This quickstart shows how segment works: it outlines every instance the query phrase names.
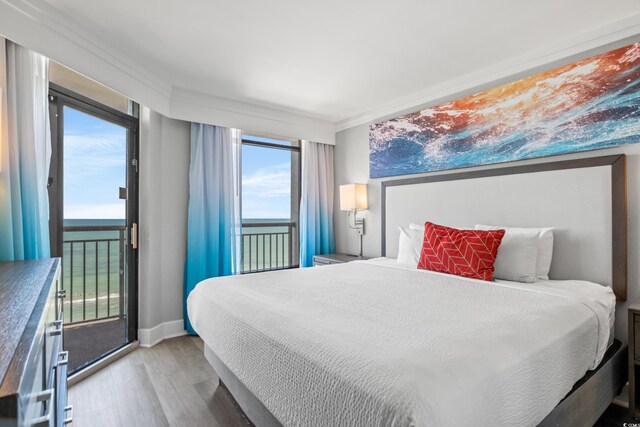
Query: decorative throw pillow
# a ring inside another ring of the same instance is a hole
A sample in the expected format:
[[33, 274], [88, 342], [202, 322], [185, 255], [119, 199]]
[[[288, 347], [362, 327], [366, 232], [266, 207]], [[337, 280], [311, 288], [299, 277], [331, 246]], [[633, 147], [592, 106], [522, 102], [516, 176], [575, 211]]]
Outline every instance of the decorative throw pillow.
[[418, 268], [488, 281], [493, 281], [494, 265], [499, 247], [505, 232], [504, 230], [461, 230], [426, 222], [425, 227], [423, 245]]

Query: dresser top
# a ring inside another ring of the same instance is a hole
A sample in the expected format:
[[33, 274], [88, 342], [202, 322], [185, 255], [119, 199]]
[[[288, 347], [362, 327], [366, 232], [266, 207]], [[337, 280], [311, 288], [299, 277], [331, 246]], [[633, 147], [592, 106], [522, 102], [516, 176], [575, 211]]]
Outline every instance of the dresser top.
[[26, 340], [31, 341], [35, 335], [39, 319], [31, 319], [33, 311], [37, 308], [42, 311], [46, 302], [50, 288], [42, 289], [51, 282], [59, 262], [57, 258], [51, 259], [22, 261], [0, 262], [0, 396], [13, 391], [6, 387], [14, 388], [15, 384], [5, 384], [5, 378], [10, 370], [21, 369], [28, 354], [23, 354], [25, 349], [30, 348], [30, 343], [20, 343]]

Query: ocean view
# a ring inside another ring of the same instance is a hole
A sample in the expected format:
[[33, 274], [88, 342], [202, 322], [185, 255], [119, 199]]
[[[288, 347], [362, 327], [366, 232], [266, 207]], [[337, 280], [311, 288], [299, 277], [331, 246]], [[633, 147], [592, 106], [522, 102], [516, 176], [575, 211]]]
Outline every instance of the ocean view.
[[[124, 305], [124, 261], [120, 255], [120, 248], [126, 240], [125, 219], [65, 219], [63, 237], [63, 287], [68, 295], [65, 301], [65, 322], [69, 323], [121, 315], [120, 310]], [[113, 230], [69, 231], [66, 227], [97, 227], [113, 226]]]
[[[124, 265], [121, 250], [127, 240], [127, 232], [124, 219], [64, 219], [63, 287], [67, 292], [65, 303], [65, 322], [69, 323], [108, 317], [118, 316], [126, 295]], [[291, 233], [296, 234], [298, 230], [292, 226], [270, 225], [281, 223], [289, 223], [289, 219], [272, 218], [260, 219], [243, 219], [242, 239], [243, 251], [242, 271], [252, 271], [271, 268], [281, 268], [289, 266], [290, 238]], [[66, 227], [99, 227], [113, 227], [113, 230], [70, 230]]]

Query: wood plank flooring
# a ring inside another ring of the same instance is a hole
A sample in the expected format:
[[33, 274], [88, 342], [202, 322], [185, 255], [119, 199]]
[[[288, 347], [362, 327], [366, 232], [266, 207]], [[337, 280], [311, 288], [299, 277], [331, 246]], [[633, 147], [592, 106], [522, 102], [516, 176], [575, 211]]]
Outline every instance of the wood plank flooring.
[[204, 357], [202, 341], [197, 337], [185, 336], [165, 341], [151, 348], [139, 348], [70, 388], [69, 399], [74, 408], [74, 427], [163, 426], [241, 426], [246, 427], [250, 425], [225, 388], [218, 386], [218, 377]]

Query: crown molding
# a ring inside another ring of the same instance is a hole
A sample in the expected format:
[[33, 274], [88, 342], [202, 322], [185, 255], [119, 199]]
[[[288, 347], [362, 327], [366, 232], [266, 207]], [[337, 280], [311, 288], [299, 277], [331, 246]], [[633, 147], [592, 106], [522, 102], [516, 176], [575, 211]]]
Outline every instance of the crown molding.
[[335, 123], [336, 132], [364, 124], [368, 124], [405, 113], [412, 112], [430, 105], [435, 105], [465, 96], [522, 78], [542, 71], [573, 62], [573, 61], [632, 43], [640, 39], [640, 12], [621, 20], [540, 48], [450, 80], [427, 88], [397, 99]]
[[179, 88], [174, 88], [171, 99], [170, 110], [170, 116], [177, 119], [188, 120], [206, 123], [214, 123], [222, 126], [238, 128], [248, 132], [254, 132], [284, 137], [293, 137], [331, 144], [335, 144], [335, 126], [333, 122], [319, 119], [290, 111], [248, 103], [201, 93]]
[[7, 38], [41, 53], [71, 68], [136, 100], [140, 100], [155, 110], [162, 113], [168, 112], [171, 86], [137, 62], [111, 47], [103, 41], [94, 37], [81, 25], [64, 16], [44, 1], [16, 0], [0, 0], [0, 27]]
[[624, 19], [525, 53], [509, 59], [399, 98], [345, 119], [333, 122], [289, 109], [242, 102], [173, 87], [142, 64], [132, 59], [111, 45], [93, 36], [89, 30], [59, 12], [45, 1], [25, 0], [0, 0], [0, 29], [7, 38], [39, 52], [105, 85], [170, 118], [236, 127], [250, 131], [302, 138], [328, 143], [335, 143], [335, 132], [380, 120], [474, 93], [595, 54], [636, 41], [640, 38], [640, 12]]
[[58, 11], [45, 1], [25, 0], [0, 0], [0, 28], [4, 36], [24, 46], [41, 53], [62, 64], [133, 99], [143, 105], [169, 118], [235, 127], [250, 131], [312, 140], [331, 144], [335, 143], [335, 128], [333, 122], [292, 111], [232, 100], [173, 87], [139, 62], [129, 57], [111, 45], [93, 36], [89, 30]]

